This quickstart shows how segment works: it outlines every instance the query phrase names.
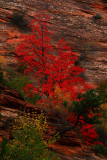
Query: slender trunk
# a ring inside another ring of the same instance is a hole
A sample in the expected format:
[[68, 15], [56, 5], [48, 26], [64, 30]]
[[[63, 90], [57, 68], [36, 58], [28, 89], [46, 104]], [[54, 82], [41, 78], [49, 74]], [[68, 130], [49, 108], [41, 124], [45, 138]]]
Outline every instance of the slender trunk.
[[[71, 126], [67, 128], [64, 128], [59, 131], [59, 135], [62, 136], [64, 136], [62, 135], [66, 133], [65, 132], [72, 130], [74, 130], [78, 124], [80, 116], [80, 114], [78, 114], [76, 121], [74, 125], [75, 126]], [[55, 135], [57, 133], [56, 131]]]
[[44, 39], [43, 35], [44, 37], [43, 32], [43, 26], [41, 24], [41, 28], [42, 38], [42, 57], [43, 55], [44, 49], [43, 44]]
[[74, 130], [78, 124], [80, 116], [80, 114], [78, 114], [76, 121], [73, 127], [71, 128]]

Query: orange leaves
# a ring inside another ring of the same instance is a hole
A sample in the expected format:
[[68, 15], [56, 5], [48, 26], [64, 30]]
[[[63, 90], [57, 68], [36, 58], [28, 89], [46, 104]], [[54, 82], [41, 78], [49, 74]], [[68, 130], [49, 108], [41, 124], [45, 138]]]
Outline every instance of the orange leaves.
[[0, 64], [6, 64], [9, 60], [4, 57], [5, 56], [0, 56]]
[[70, 93], [69, 92], [65, 92], [61, 91], [61, 90], [58, 85], [55, 85], [54, 90], [55, 95], [57, 98], [58, 99], [64, 101], [70, 102]]

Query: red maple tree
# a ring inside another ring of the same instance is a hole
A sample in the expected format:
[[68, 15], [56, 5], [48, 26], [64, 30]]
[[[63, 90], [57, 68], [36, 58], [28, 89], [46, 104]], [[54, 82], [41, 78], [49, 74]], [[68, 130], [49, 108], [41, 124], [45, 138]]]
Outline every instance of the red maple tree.
[[37, 80], [38, 78], [38, 84], [40, 87], [42, 89], [37, 91], [41, 92], [41, 95], [45, 94], [47, 96], [55, 96], [54, 91], [54, 89], [56, 85], [60, 88], [62, 92], [68, 93], [70, 94], [70, 98], [71, 100], [76, 99], [78, 92], [82, 92], [87, 89], [86, 88], [85, 82], [83, 78], [80, 78], [80, 74], [85, 71], [84, 69], [79, 66], [74, 65], [76, 60], [77, 60], [77, 56], [72, 52], [70, 47], [67, 46], [63, 39], [59, 40], [59, 41], [56, 46], [57, 46], [55, 50], [54, 49], [51, 43], [51, 36], [54, 34], [48, 29], [50, 26], [48, 23], [49, 20], [46, 15], [41, 15], [39, 14], [41, 13], [37, 14], [36, 15], [30, 26], [32, 29], [32, 31], [30, 35], [22, 35], [21, 37], [23, 40], [20, 45], [16, 48], [16, 52], [20, 63], [24, 63], [27, 67], [25, 70], [25, 74], [32, 74]]
[[[88, 89], [88, 87], [85, 83], [84, 79], [80, 77], [81, 73], [85, 71], [85, 69], [84, 69], [79, 66], [75, 65], [76, 60], [78, 59], [76, 55], [71, 51], [71, 47], [67, 46], [63, 39], [59, 40], [57, 44], [55, 50], [51, 42], [51, 38], [53, 34], [53, 31], [49, 31], [49, 28], [51, 28], [51, 25], [47, 22], [49, 22], [49, 18], [44, 14], [39, 13], [35, 16], [33, 21], [30, 23], [30, 27], [33, 31], [28, 35], [22, 35], [21, 38], [23, 40], [20, 45], [16, 48], [17, 58], [18, 62], [21, 64], [23, 63], [26, 67], [24, 73], [33, 75], [35, 78], [35, 80], [38, 80], [38, 84], [39, 88], [38, 87], [31, 84], [27, 84], [24, 88], [24, 90], [27, 95], [28, 96], [32, 96], [33, 94], [40, 93], [41, 96], [46, 94], [46, 97], [51, 97], [52, 99], [51, 103], [55, 102], [56, 95], [55, 92], [55, 87], [57, 86], [63, 94], [64, 93], [69, 94], [69, 97], [70, 101], [74, 100], [78, 101], [77, 97], [78, 93], [82, 93]], [[89, 139], [92, 139], [92, 141], [97, 138], [97, 134], [96, 134], [95, 130], [88, 125], [84, 124], [80, 132], [86, 138], [84, 138], [86, 141], [88, 145], [89, 143]], [[69, 117], [69, 113], [68, 115], [68, 120], [71, 121], [74, 117], [74, 121], [70, 123], [72, 124], [70, 125], [74, 125], [76, 118], [75, 116]], [[95, 135], [94, 137], [90, 137], [91, 133]], [[84, 119], [80, 120], [84, 123]], [[61, 102], [60, 99], [59, 102]]]

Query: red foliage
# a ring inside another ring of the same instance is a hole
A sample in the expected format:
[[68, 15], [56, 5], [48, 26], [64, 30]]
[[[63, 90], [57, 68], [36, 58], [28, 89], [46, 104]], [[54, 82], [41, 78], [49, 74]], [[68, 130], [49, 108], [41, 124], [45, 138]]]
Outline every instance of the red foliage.
[[[84, 119], [81, 115], [79, 121], [78, 125], [79, 127], [79, 131], [82, 136], [83, 140], [86, 145], [93, 145], [98, 144], [103, 145], [103, 143], [102, 143], [97, 140], [98, 136], [97, 132], [96, 131], [94, 126], [90, 124], [85, 123]], [[76, 121], [77, 115], [76, 117], [73, 113], [69, 113], [67, 119], [70, 123], [71, 121], [71, 126], [75, 126], [74, 125]], [[89, 116], [91, 119], [93, 117], [90, 113]], [[100, 113], [99, 116], [100, 118]]]
[[[85, 83], [84, 79], [80, 77], [80, 74], [86, 70], [74, 64], [77, 59], [77, 56], [72, 52], [70, 47], [67, 46], [63, 39], [58, 42], [55, 51], [51, 43], [51, 38], [49, 38], [53, 35], [52, 31], [50, 32], [48, 28], [51, 27], [47, 23], [49, 20], [46, 15], [39, 16], [41, 15], [37, 13], [34, 19], [31, 23], [30, 25], [32, 29], [32, 33], [29, 35], [22, 35], [21, 38], [24, 41], [16, 48], [17, 58], [20, 64], [24, 63], [27, 68], [25, 70], [25, 74], [32, 74], [38, 81], [39, 89], [35, 87], [31, 84], [27, 84], [23, 89], [27, 95], [27, 96], [31, 96], [36, 93], [40, 93], [41, 97], [44, 93], [47, 97], [53, 97], [54, 103], [55, 101], [55, 94], [54, 90], [56, 85], [59, 87], [62, 92], [71, 94], [70, 95], [70, 100], [76, 100], [79, 92], [83, 92], [88, 88]], [[80, 132], [83, 136], [87, 144], [91, 143], [97, 138], [97, 134], [95, 130], [92, 125], [86, 125], [84, 124], [84, 120], [81, 116], [79, 121], [82, 125]], [[68, 116], [67, 121], [68, 119], [71, 123], [72, 126], [76, 120], [76, 118], [71, 112]], [[43, 102], [45, 101], [41, 99], [38, 103], [38, 104]]]
[[[41, 95], [46, 94], [44, 95], [51, 96], [55, 97], [54, 90], [55, 85], [58, 85], [60, 89], [64, 92], [69, 92], [71, 96], [70, 97], [71, 100], [76, 99], [78, 92], [82, 92], [86, 90], [86, 86], [85, 82], [81, 77], [80, 79], [80, 74], [86, 70], [84, 69], [79, 66], [75, 66], [75, 61], [77, 60], [77, 56], [72, 52], [70, 47], [67, 46], [63, 39], [58, 42], [56, 50], [54, 50], [52, 45], [51, 42], [51, 38], [50, 38], [52, 34], [48, 29], [49, 26], [47, 24], [48, 18], [44, 15], [42, 19], [40, 14], [36, 15], [33, 22], [31, 23], [32, 27], [32, 33], [29, 35], [23, 35], [20, 37], [24, 40], [23, 41], [16, 49], [17, 56], [20, 63], [24, 63], [27, 67], [26, 71], [25, 69], [25, 74], [30, 74], [32, 73], [35, 78], [38, 79], [38, 83], [41, 89]], [[57, 51], [56, 55], [53, 53]]]
[[80, 130], [81, 133], [84, 139], [86, 144], [88, 145], [93, 144], [93, 143], [97, 138], [98, 136], [95, 129], [94, 129], [93, 125], [86, 124], [85, 126], [84, 124]]
[[25, 93], [27, 97], [31, 97], [35, 94], [38, 94], [38, 89], [33, 86], [35, 85], [31, 84], [27, 84], [23, 89], [23, 90]]

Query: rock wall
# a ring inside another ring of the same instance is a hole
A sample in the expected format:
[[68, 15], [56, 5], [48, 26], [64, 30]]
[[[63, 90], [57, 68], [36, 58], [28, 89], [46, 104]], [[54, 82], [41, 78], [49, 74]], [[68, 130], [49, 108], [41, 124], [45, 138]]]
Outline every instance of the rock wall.
[[[11, 128], [14, 123], [14, 118], [15, 118], [20, 115], [21, 111], [25, 111], [29, 110], [29, 113], [31, 113], [31, 118], [33, 113], [41, 114], [41, 109], [36, 107], [33, 105], [24, 101], [21, 95], [15, 90], [14, 89], [0, 84], [0, 92], [1, 90], [0, 99], [0, 105], [1, 103], [0, 109], [0, 113], [2, 116], [1, 120], [0, 121], [0, 141], [2, 141], [2, 136], [6, 137], [7, 139], [11, 139]], [[77, 137], [77, 133], [71, 130], [72, 131], [68, 131], [54, 143], [50, 144], [47, 143], [49, 149], [53, 150], [60, 158], [61, 156], [61, 160], [103, 160], [107, 160], [98, 157], [91, 151], [89, 151], [85, 145], [83, 145], [82, 141]], [[48, 140], [50, 139], [55, 140], [55, 137], [53, 137], [53, 134], [55, 134], [59, 126], [62, 125], [61, 119], [57, 118], [57, 124], [55, 120], [51, 121], [49, 114], [45, 115], [47, 123], [47, 130], [44, 132], [43, 137], [46, 141], [46, 139]]]
[[[1, 0], [0, 3], [0, 56], [4, 55], [5, 57], [9, 59], [5, 67], [9, 64], [15, 63], [14, 56], [15, 46], [20, 42], [19, 35], [24, 32], [20, 30], [19, 31], [18, 27], [11, 25], [10, 21], [14, 11], [26, 11], [26, 19], [32, 20], [34, 15], [35, 15], [35, 11], [40, 11], [46, 13], [51, 16], [49, 22], [52, 24], [52, 28], [56, 31], [52, 41], [53, 46], [55, 46], [57, 40], [63, 38], [69, 46], [72, 46], [72, 50], [76, 53], [79, 52], [79, 59], [78, 63], [86, 69], [84, 76], [87, 82], [92, 82], [96, 84], [100, 81], [107, 78], [107, 51], [107, 14], [106, 10], [107, 8], [107, 4], [99, 0], [62, 0], [5, 0]], [[99, 13], [102, 19], [96, 19], [92, 17]], [[27, 32], [23, 34], [28, 34]]]

